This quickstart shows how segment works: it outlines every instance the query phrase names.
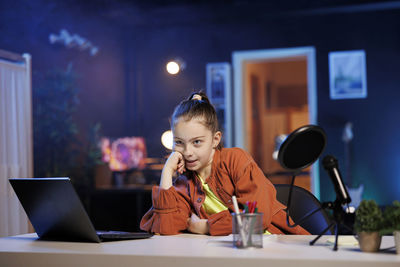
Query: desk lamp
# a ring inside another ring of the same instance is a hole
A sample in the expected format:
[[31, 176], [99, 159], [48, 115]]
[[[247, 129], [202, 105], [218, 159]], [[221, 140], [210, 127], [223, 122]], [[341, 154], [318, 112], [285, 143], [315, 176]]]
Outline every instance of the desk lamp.
[[294, 224], [290, 224], [289, 217], [289, 208], [291, 204], [292, 189], [294, 184], [295, 178], [301, 171], [314, 163], [321, 155], [326, 145], [326, 135], [324, 131], [321, 127], [314, 125], [306, 125], [297, 129], [287, 136], [287, 137], [280, 147], [278, 154], [278, 161], [282, 167], [292, 172], [293, 174], [289, 191], [286, 213], [287, 225], [290, 227], [295, 227], [320, 210], [326, 208], [333, 209], [334, 221], [313, 240], [309, 243], [312, 245], [324, 234], [332, 227], [335, 226], [335, 241], [334, 250], [337, 251], [338, 231], [338, 227], [341, 223], [343, 210], [342, 205], [350, 203], [351, 201], [341, 179], [336, 160], [333, 156], [326, 156], [323, 160], [324, 167], [328, 172], [334, 185], [337, 197], [335, 202], [324, 203], [322, 207], [308, 213]]

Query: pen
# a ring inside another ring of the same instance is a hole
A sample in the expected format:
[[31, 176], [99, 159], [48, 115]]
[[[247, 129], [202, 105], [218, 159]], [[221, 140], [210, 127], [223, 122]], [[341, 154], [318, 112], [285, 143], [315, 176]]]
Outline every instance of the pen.
[[253, 213], [253, 206], [254, 202], [250, 202], [249, 205], [249, 213]]
[[246, 205], [245, 203], [244, 206], [243, 213], [248, 213], [250, 208], [249, 203], [249, 201], [246, 201]]
[[251, 205], [250, 213], [255, 213], [256, 208], [257, 204], [257, 201], [253, 201]]
[[240, 215], [240, 213], [236, 196], [232, 196], [232, 200], [236, 216], [238, 226], [240, 235], [242, 240], [243, 246], [244, 247], [246, 247], [246, 241], [244, 232], [242, 222]]

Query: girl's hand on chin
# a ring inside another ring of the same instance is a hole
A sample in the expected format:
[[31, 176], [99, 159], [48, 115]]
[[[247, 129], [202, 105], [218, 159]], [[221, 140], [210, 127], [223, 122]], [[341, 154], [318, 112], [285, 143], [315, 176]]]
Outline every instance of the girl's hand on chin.
[[164, 167], [164, 168], [168, 168], [170, 170], [171, 174], [176, 173], [181, 174], [185, 172], [186, 171], [185, 167], [185, 163], [183, 155], [179, 152], [177, 151], [175, 151], [171, 153]]

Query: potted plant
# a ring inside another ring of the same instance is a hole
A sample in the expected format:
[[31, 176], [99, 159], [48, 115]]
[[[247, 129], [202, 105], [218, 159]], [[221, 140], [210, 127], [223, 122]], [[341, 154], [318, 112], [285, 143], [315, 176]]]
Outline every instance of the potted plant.
[[354, 228], [357, 234], [360, 247], [361, 250], [365, 252], [375, 252], [379, 250], [381, 241], [381, 236], [380, 231], [382, 228], [383, 219], [382, 216], [382, 211], [374, 200], [362, 200], [359, 206], [356, 211], [355, 219]]
[[393, 202], [391, 206], [386, 207], [386, 208], [383, 213], [383, 229], [380, 231], [381, 235], [389, 235], [393, 234], [395, 240], [396, 250], [397, 254], [400, 254], [400, 202], [396, 200], [396, 201]]
[[79, 102], [78, 94], [79, 90], [76, 84], [77, 77], [70, 64], [66, 70], [53, 69], [45, 72], [35, 72], [35, 78], [37, 85], [33, 89], [33, 104], [34, 158], [34, 171], [35, 177], [63, 177], [67, 176], [71, 177], [73, 168], [77, 165], [77, 161], [80, 146], [78, 136], [78, 126], [73, 118], [78, 106]]

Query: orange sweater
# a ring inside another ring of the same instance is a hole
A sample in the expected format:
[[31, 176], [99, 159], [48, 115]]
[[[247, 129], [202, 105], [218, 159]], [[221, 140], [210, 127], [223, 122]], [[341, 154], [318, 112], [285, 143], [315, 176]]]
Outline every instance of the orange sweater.
[[232, 233], [232, 219], [230, 213], [234, 210], [231, 198], [236, 195], [239, 205], [243, 207], [245, 201], [257, 201], [258, 212], [263, 213], [263, 228], [273, 234], [289, 233], [296, 234], [310, 234], [300, 226], [292, 228], [287, 226], [286, 219], [285, 206], [276, 200], [276, 190], [272, 183], [268, 180], [249, 154], [239, 148], [225, 148], [216, 151], [213, 159], [211, 175], [206, 181], [213, 192], [229, 209], [209, 216], [202, 207], [205, 197], [200, 182], [195, 179], [193, 173], [189, 172], [177, 178], [173, 186], [167, 190], [154, 186], [152, 192], [153, 206], [143, 217], [140, 224], [140, 228], [145, 231], [168, 235], [181, 233], [187, 229], [187, 220], [193, 212], [203, 219], [208, 219], [210, 235], [227, 235]]

